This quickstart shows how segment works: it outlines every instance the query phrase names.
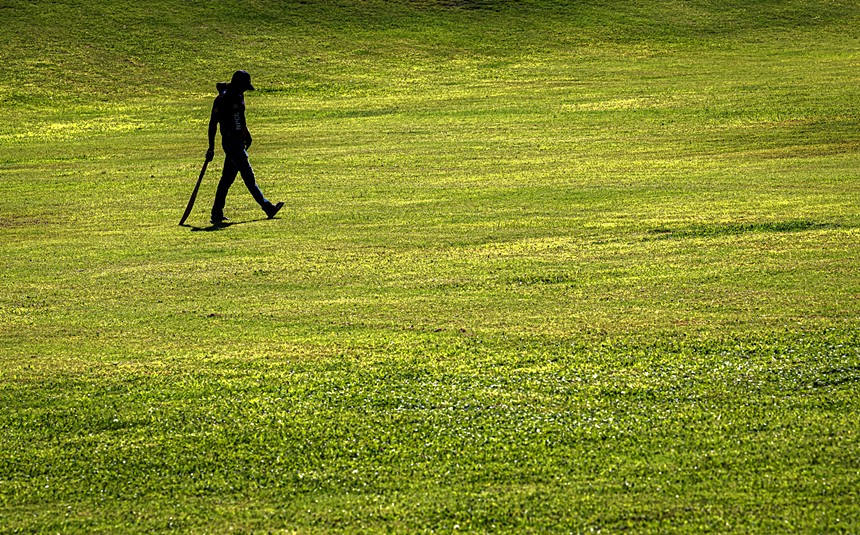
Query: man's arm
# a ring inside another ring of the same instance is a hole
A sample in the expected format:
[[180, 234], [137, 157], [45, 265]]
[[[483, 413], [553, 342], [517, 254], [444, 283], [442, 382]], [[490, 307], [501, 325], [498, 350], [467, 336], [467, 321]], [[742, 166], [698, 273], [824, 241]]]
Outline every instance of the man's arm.
[[214, 145], [218, 122], [217, 117], [217, 102], [213, 107], [210, 118], [208, 129], [208, 136], [209, 146], [206, 155], [206, 161], [211, 161], [214, 157]]
[[245, 149], [247, 150], [251, 145], [252, 141], [252, 137], [248, 128], [246, 119], [245, 114], [245, 104], [243, 98], [242, 103], [240, 110], [240, 121]]

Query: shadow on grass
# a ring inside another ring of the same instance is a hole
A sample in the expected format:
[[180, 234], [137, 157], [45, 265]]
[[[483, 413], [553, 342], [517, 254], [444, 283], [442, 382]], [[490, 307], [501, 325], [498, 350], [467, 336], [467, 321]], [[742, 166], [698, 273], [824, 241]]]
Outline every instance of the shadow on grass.
[[269, 218], [261, 218], [252, 220], [235, 222], [227, 222], [216, 224], [212, 224], [209, 226], [203, 227], [199, 227], [187, 224], [180, 225], [183, 227], [190, 228], [190, 232], [210, 232], [223, 230], [232, 226], [236, 226], [250, 223], [254, 223], [269, 220]]
[[750, 233], [776, 233], [795, 232], [841, 228], [840, 224], [822, 223], [805, 220], [792, 220], [792, 221], [758, 223], [737, 223], [706, 225], [695, 225], [685, 228], [675, 230], [666, 228], [654, 229], [648, 232], [653, 235], [650, 239], [663, 239], [697, 237], [713, 237], [745, 234]]

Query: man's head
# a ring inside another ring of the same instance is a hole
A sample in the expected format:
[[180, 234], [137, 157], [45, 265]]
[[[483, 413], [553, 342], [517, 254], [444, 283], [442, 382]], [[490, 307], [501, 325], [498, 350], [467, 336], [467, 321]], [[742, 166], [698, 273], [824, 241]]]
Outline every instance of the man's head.
[[238, 91], [255, 90], [255, 89], [251, 83], [251, 78], [249, 73], [243, 70], [237, 70], [233, 75], [231, 81], [231, 86]]

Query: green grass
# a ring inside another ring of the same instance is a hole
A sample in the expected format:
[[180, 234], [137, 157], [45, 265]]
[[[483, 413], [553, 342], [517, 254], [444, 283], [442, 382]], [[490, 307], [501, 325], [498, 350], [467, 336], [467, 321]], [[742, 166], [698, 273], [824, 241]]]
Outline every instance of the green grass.
[[[622, 532], [855, 532], [860, 530], [858, 389], [860, 385], [859, 280], [860, 10], [853, 2], [494, 1], [184, 2], [34, 2], [0, 1], [0, 256], [0, 532]], [[213, 86], [237, 68], [249, 69], [259, 90], [247, 96], [254, 166], [264, 193], [288, 206], [269, 222], [238, 182], [228, 198], [229, 227], [215, 230], [206, 223], [221, 163], [212, 163], [187, 228], [176, 226], [203, 160]]]

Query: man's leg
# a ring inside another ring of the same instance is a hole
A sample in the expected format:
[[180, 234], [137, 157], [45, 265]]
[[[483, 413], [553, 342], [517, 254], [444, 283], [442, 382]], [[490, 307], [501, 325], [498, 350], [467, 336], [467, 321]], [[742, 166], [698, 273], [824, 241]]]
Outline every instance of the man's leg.
[[244, 159], [239, 165], [239, 170], [242, 176], [244, 183], [255, 200], [261, 207], [269, 219], [274, 218], [284, 204], [283, 202], [274, 204], [265, 198], [256, 182], [254, 172], [248, 160], [247, 152], [243, 151]]
[[211, 214], [211, 222], [216, 223], [225, 220], [223, 211], [226, 201], [226, 196], [238, 173], [238, 169], [228, 153], [225, 159], [222, 175], [217, 188]]
[[256, 182], [255, 175], [248, 158], [247, 152], [243, 149], [241, 152], [237, 151], [234, 158], [239, 172], [247, 188], [256, 202], [265, 210], [271, 206], [271, 202], [266, 199]]

